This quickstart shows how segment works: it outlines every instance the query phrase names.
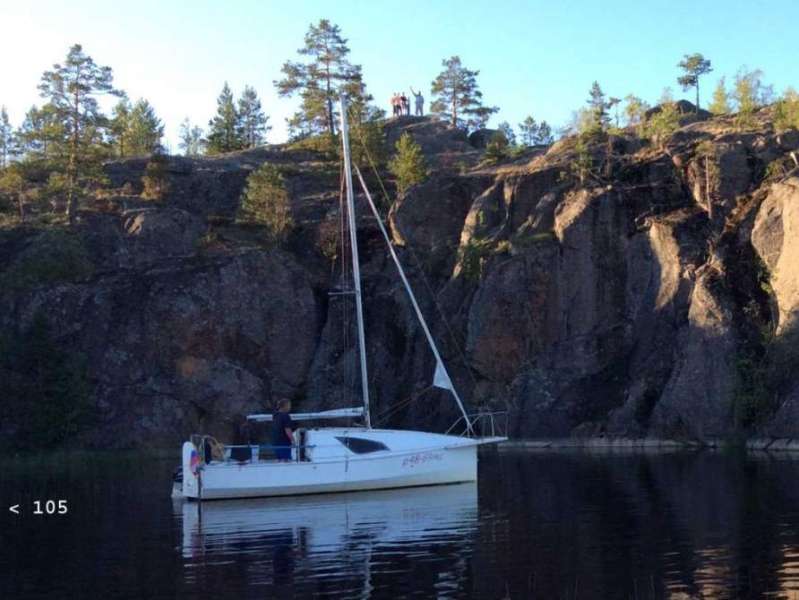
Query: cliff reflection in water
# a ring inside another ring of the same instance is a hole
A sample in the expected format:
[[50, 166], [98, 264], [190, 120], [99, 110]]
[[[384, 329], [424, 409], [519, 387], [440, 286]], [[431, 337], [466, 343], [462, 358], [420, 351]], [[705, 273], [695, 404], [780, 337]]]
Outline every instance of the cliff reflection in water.
[[[707, 452], [693, 453], [625, 454], [571, 452], [534, 454], [509, 452], [498, 462], [494, 480], [503, 492], [491, 495], [481, 492], [481, 548], [498, 547], [515, 549], [499, 557], [477, 552], [474, 564], [496, 563], [483, 572], [508, 573], [508, 586], [519, 598], [534, 591], [560, 597], [577, 597], [610, 598], [624, 597], [651, 598], [669, 597], [740, 598], [772, 594], [776, 597], [799, 598], [799, 456], [759, 454], [746, 457]], [[490, 595], [490, 589], [504, 583], [495, 576], [481, 580], [480, 594]], [[497, 516], [489, 520], [483, 516], [490, 512]]]
[[799, 462], [790, 456], [760, 455], [746, 457], [712, 453], [630, 454], [508, 451], [482, 459], [479, 501], [476, 486], [464, 485], [359, 494], [203, 504], [201, 520], [195, 503], [181, 505], [186, 585], [203, 587], [221, 575], [217, 570], [240, 572], [240, 585], [262, 585], [275, 592], [284, 585], [301, 596], [330, 593], [345, 597], [384, 597], [401, 590], [408, 596], [472, 597], [657, 598], [799, 597]]
[[479, 484], [312, 497], [204, 503], [201, 518], [196, 504], [172, 504], [169, 497], [173, 461], [105, 453], [0, 460], [0, 507], [20, 503], [23, 508], [40, 498], [68, 498], [71, 511], [66, 516], [0, 515], [0, 594], [4, 598], [212, 598], [216, 600], [256, 598], [506, 598], [614, 599], [689, 598], [799, 598], [799, 456], [772, 454], [735, 455], [718, 452], [636, 454], [506, 451], [481, 456]]

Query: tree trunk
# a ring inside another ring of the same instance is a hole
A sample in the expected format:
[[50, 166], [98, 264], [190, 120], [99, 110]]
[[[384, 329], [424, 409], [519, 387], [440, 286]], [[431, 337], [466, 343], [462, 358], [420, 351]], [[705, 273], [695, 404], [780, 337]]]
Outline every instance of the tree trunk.
[[23, 198], [23, 194], [21, 190], [18, 190], [16, 194], [16, 198], [18, 211], [20, 220], [20, 222], [24, 223], [25, 219], [24, 205]]
[[328, 127], [331, 137], [335, 135], [335, 129], [333, 113], [333, 104], [331, 96], [331, 82], [330, 67], [329, 63], [326, 63], [326, 87], [327, 109], [327, 113]]
[[77, 204], [75, 188], [77, 184], [77, 155], [79, 143], [79, 119], [80, 115], [79, 108], [79, 93], [76, 89], [74, 96], [74, 109], [71, 151], [67, 173], [68, 184], [67, 203], [66, 212], [69, 224], [74, 225], [76, 218], [76, 212]]
[[697, 76], [696, 83], [696, 100], [695, 111], [697, 115], [699, 111], [699, 79]]

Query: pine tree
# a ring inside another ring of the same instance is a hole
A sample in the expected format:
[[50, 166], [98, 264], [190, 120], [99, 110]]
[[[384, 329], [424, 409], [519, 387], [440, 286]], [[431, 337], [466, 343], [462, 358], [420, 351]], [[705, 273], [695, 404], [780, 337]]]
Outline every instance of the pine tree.
[[486, 145], [484, 156], [484, 159], [489, 162], [497, 162], [500, 160], [507, 158], [508, 154], [509, 143], [504, 133], [500, 129], [492, 134]]
[[51, 105], [47, 104], [41, 109], [34, 105], [26, 114], [23, 122], [16, 135], [19, 152], [24, 155], [27, 160], [50, 160], [58, 157], [64, 149], [64, 125], [58, 120], [55, 110]]
[[203, 130], [198, 126], [193, 126], [188, 118], [185, 118], [180, 127], [179, 137], [180, 139], [179, 147], [183, 150], [186, 156], [196, 156], [202, 153], [204, 144], [203, 137]]
[[625, 105], [624, 112], [626, 119], [626, 123], [627, 127], [640, 127], [644, 120], [645, 114], [649, 107], [647, 103], [639, 97], [629, 93], [625, 98]]
[[110, 131], [110, 141], [115, 154], [120, 157], [124, 157], [131, 154], [128, 142], [128, 136], [131, 105], [129, 100], [126, 95], [122, 95], [120, 99], [112, 110], [112, 116], [109, 129]]
[[539, 127], [535, 119], [529, 114], [518, 126], [520, 133], [522, 144], [526, 146], [532, 146], [538, 144], [538, 139]]
[[93, 169], [98, 164], [96, 152], [92, 152], [92, 145], [99, 143], [107, 121], [101, 111], [97, 97], [104, 94], [119, 94], [113, 87], [113, 75], [110, 67], [97, 65], [92, 58], [84, 53], [80, 44], [71, 47], [64, 63], [54, 65], [53, 69], [43, 73], [39, 87], [41, 96], [48, 99], [57, 119], [62, 123], [68, 140], [67, 191], [67, 216], [71, 225], [76, 219], [78, 186], [84, 178], [90, 177]]
[[735, 102], [738, 114], [736, 120], [738, 126], [743, 128], [752, 126], [754, 122], [754, 112], [762, 105], [766, 103], [771, 93], [771, 89], [763, 85], [761, 80], [763, 73], [759, 70], [749, 70], [744, 67], [740, 69], [736, 75], [733, 90], [731, 95]]
[[684, 59], [676, 65], [684, 71], [684, 75], [677, 78], [677, 82], [682, 86], [683, 90], [687, 90], [694, 86], [696, 92], [696, 98], [695, 109], [698, 113], [700, 106], [700, 88], [699, 84], [701, 76], [706, 74], [712, 72], [711, 61], [704, 58], [702, 54], [698, 53], [690, 55], [684, 55]]
[[323, 18], [317, 25], [311, 25], [305, 36], [304, 46], [297, 51], [300, 55], [308, 57], [308, 62], [285, 62], [282, 69], [285, 78], [274, 82], [280, 97], [290, 97], [298, 94], [301, 99], [300, 109], [289, 121], [289, 127], [294, 137], [302, 137], [327, 131], [331, 135], [335, 135], [337, 114], [335, 107], [338, 103], [340, 94], [345, 94], [351, 107], [370, 102], [372, 97], [366, 94], [360, 65], [353, 65], [348, 61], [349, 50], [346, 39], [342, 37], [340, 27]]
[[[4, 197], [8, 200], [10, 204], [16, 205], [18, 214], [21, 222], [25, 222], [24, 198], [25, 180], [20, 163], [14, 163], [0, 170], [0, 200]], [[0, 201], [0, 212], [4, 204]]]
[[240, 221], [259, 224], [265, 227], [269, 241], [273, 243], [279, 243], [284, 241], [294, 226], [285, 179], [279, 168], [266, 162], [248, 176], [246, 187], [243, 194], [239, 216]]
[[508, 145], [512, 146], [516, 146], [516, 136], [514, 131], [510, 124], [506, 121], [503, 121], [497, 126], [497, 130], [503, 135]]
[[615, 127], [618, 129], [620, 126], [619, 111], [619, 105], [622, 100], [616, 97], [611, 97], [608, 99], [607, 106], [608, 110], [615, 108]]
[[657, 144], [662, 145], [674, 131], [678, 130], [680, 123], [680, 114], [670, 88], [665, 88], [662, 93], [659, 103], [659, 110], [656, 112], [644, 123], [640, 127], [642, 136], [650, 138]]
[[793, 88], [789, 87], [785, 91], [782, 97], [775, 103], [774, 110], [774, 126], [777, 131], [785, 131], [791, 129], [799, 129], [799, 93]]
[[400, 195], [404, 194], [410, 187], [425, 180], [428, 174], [425, 158], [421, 148], [406, 131], [395, 144], [396, 153], [389, 163], [389, 169], [396, 179], [397, 190]]
[[3, 105], [0, 109], [0, 168], [5, 168], [14, 152], [14, 145], [13, 130], [10, 123], [6, 107]]
[[721, 77], [718, 82], [713, 94], [712, 101], [708, 108], [710, 112], [716, 115], [730, 114], [729, 95], [726, 89], [725, 81], [725, 77]]
[[272, 128], [268, 124], [268, 118], [262, 110], [262, 106], [255, 89], [249, 86], [245, 86], [244, 90], [238, 102], [238, 113], [239, 119], [240, 135], [246, 148], [254, 148], [264, 142], [266, 133]]
[[217, 100], [217, 114], [209, 123], [209, 133], [207, 139], [207, 154], [216, 154], [238, 150], [244, 147], [239, 124], [239, 116], [234, 103], [233, 95], [226, 81]]
[[595, 132], [602, 131], [608, 128], [610, 121], [607, 111], [608, 105], [605, 98], [605, 95], [597, 81], [594, 81], [589, 92], [589, 98], [587, 101], [592, 119], [592, 125], [591, 130]]
[[431, 93], [434, 99], [431, 105], [431, 112], [437, 114], [442, 119], [449, 120], [450, 126], [465, 129], [475, 129], [484, 127], [491, 115], [499, 110], [497, 107], [487, 107], [482, 104], [482, 94], [476, 79], [479, 74], [478, 70], [469, 70], [462, 65], [460, 57], [454, 56], [441, 62], [444, 69], [432, 83]]
[[536, 143], [542, 145], [549, 145], [553, 143], [554, 139], [550, 125], [544, 120], [539, 125], [536, 139]]
[[129, 154], [134, 155], [142, 155], [158, 153], [162, 150], [161, 142], [163, 135], [164, 127], [151, 104], [146, 99], [139, 99], [133, 106], [128, 119], [128, 124]]

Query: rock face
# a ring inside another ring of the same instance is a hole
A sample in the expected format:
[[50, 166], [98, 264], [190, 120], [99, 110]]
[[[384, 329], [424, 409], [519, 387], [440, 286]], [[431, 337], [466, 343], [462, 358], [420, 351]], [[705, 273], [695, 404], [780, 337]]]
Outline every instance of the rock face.
[[[788, 437], [799, 436], [799, 358], [780, 350], [795, 332], [799, 293], [799, 177], [768, 167], [799, 149], [799, 134], [773, 132], [765, 114], [762, 130], [736, 134], [725, 120], [699, 115], [657, 148], [628, 133], [591, 146], [592, 177], [576, 177], [574, 139], [561, 140], [546, 151], [488, 168], [463, 134], [429, 119], [406, 118], [390, 121], [385, 130], [389, 147], [406, 131], [424, 148], [432, 176], [397, 199], [386, 213], [391, 235], [454, 379], [471, 410], [509, 410], [514, 436], [624, 436], [711, 440], [743, 432]], [[39, 310], [47, 315], [62, 347], [84, 353], [100, 420], [88, 441], [101, 445], [173, 444], [198, 429], [233, 438], [247, 412], [268, 410], [277, 397], [292, 397], [299, 408], [313, 409], [358, 404], [360, 395], [351, 299], [327, 292], [347, 285], [341, 274], [341, 250], [334, 251], [327, 233], [339, 231], [337, 168], [311, 152], [274, 147], [213, 158], [169, 160], [169, 196], [158, 205], [137, 198], [146, 161], [134, 160], [107, 165], [110, 180], [121, 192], [99, 211], [86, 207], [77, 232], [91, 268], [32, 280], [0, 290], [0, 332], [23, 330]], [[373, 418], [380, 425], [445, 429], [458, 415], [446, 392], [430, 387], [435, 364], [376, 227], [359, 198], [359, 236], [366, 310]], [[262, 246], [257, 230], [231, 224], [247, 175], [266, 160], [285, 167], [296, 228], [281, 248]], [[0, 236], [5, 278], [25, 271], [39, 238], [23, 229]]]
[[768, 270], [777, 313], [777, 335], [794, 326], [799, 315], [799, 238], [799, 178], [793, 177], [773, 186], [769, 191], [758, 212], [752, 233], [752, 244]]

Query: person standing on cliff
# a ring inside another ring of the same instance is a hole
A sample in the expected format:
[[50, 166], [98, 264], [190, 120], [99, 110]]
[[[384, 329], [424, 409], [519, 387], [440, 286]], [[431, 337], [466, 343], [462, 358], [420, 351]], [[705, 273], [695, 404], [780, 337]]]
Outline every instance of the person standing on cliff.
[[391, 98], [392, 111], [393, 117], [398, 117], [400, 108], [399, 103], [399, 95], [396, 91]]
[[273, 416], [273, 428], [272, 443], [277, 459], [281, 461], [291, 461], [291, 451], [294, 440], [293, 432], [294, 426], [290, 413], [291, 407], [291, 403], [289, 399], [284, 398], [278, 401], [277, 410]]
[[400, 98], [401, 108], [401, 114], [409, 116], [410, 112], [409, 100], [407, 96], [403, 92]]
[[421, 92], [416, 93], [411, 86], [410, 91], [414, 97], [415, 103], [415, 116], [423, 116], [424, 112], [424, 98]]

